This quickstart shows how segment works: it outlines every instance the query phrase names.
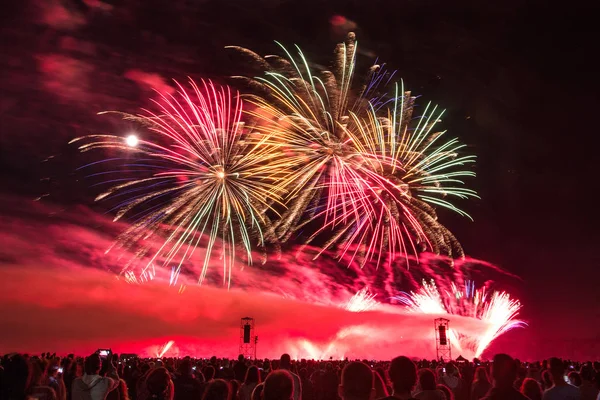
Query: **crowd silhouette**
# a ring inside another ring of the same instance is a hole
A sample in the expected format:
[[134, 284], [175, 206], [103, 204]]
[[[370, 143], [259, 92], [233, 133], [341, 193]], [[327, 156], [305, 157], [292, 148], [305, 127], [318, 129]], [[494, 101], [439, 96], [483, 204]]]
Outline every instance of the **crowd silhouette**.
[[0, 400], [377, 400], [478, 400], [482, 399], [547, 400], [563, 399], [600, 400], [600, 362], [575, 362], [553, 358], [541, 362], [525, 363], [504, 354], [498, 354], [490, 361], [442, 361], [414, 360], [400, 355], [390, 361], [308, 360], [294, 360], [286, 353], [278, 360], [247, 360], [241, 355], [235, 360], [214, 357], [210, 359], [182, 358], [140, 358], [134, 355], [121, 355], [98, 352], [84, 358], [71, 355], [62, 358], [50, 353], [32, 356], [24, 354], [8, 354], [1, 358], [0, 375]]

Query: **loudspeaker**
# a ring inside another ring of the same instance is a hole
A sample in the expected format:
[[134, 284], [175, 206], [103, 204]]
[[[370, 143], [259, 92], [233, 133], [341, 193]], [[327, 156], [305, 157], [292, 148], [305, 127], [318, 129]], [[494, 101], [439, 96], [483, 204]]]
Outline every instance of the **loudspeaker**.
[[250, 343], [250, 334], [251, 326], [249, 325], [244, 325], [244, 333], [243, 342], [246, 343]]
[[438, 331], [439, 329], [439, 341], [440, 345], [447, 345], [446, 328], [445, 326], [439, 326]]

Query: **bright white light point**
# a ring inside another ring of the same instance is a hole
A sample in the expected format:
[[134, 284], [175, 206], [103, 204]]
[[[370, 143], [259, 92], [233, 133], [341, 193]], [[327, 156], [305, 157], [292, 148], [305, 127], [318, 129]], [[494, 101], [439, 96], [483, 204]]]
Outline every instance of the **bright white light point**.
[[139, 141], [138, 137], [136, 135], [132, 134], [126, 138], [126, 144], [131, 147], [135, 147], [138, 145]]
[[218, 173], [217, 171], [217, 176], [219, 179], [223, 179], [225, 177], [225, 173], [223, 171], [219, 171]]

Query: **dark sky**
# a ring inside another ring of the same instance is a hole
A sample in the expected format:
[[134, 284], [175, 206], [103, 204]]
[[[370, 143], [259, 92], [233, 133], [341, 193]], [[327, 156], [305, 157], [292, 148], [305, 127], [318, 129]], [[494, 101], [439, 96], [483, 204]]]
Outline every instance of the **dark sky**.
[[[477, 178], [473, 184], [483, 199], [464, 205], [476, 222], [441, 213], [470, 256], [494, 263], [524, 278], [514, 289], [526, 305], [522, 316], [530, 322], [529, 330], [509, 334], [501, 340], [546, 341], [581, 353], [600, 340], [600, 299], [597, 242], [596, 184], [598, 95], [593, 10], [571, 1], [554, 10], [546, 3], [511, 0], [500, 2], [423, 0], [363, 1], [227, 1], [173, 0], [86, 2], [56, 0], [45, 2], [15, 2], [1, 13], [2, 35], [0, 54], [0, 162], [3, 193], [31, 198], [50, 192], [45, 200], [64, 205], [91, 204], [94, 194], [70, 175], [80, 161], [65, 143], [75, 136], [114, 129], [114, 124], [95, 115], [99, 111], [115, 109], [132, 112], [147, 104], [151, 85], [167, 84], [171, 78], [204, 77], [219, 79], [238, 72], [230, 54], [222, 47], [232, 44], [248, 47], [264, 55], [277, 51], [273, 41], [298, 44], [313, 61], [327, 66], [335, 43], [343, 38], [345, 27], [356, 31], [361, 51], [358, 64], [364, 69], [374, 62], [374, 55], [399, 72], [409, 90], [448, 109], [443, 126], [466, 143], [478, 155]], [[347, 24], [338, 26], [331, 23], [333, 16], [344, 16]], [[50, 155], [56, 155], [49, 164], [40, 162]]]

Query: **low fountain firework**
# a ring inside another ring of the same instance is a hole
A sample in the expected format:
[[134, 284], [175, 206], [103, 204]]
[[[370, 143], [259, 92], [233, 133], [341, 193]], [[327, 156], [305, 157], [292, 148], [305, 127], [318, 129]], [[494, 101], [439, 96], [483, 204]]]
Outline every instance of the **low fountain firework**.
[[461, 353], [469, 352], [479, 357], [492, 341], [509, 330], [526, 325], [523, 321], [517, 319], [521, 305], [520, 301], [511, 298], [507, 292], [487, 291], [485, 287], [476, 289], [473, 281], [466, 281], [464, 287], [459, 289], [455, 283], [451, 283], [451, 291], [440, 290], [432, 279], [430, 282], [423, 281], [422, 287], [415, 292], [405, 293], [395, 298], [411, 311], [417, 313], [440, 315], [459, 315], [484, 321], [488, 326], [484, 333], [476, 337], [471, 337], [462, 333], [457, 329], [450, 329], [448, 333], [452, 345]]

